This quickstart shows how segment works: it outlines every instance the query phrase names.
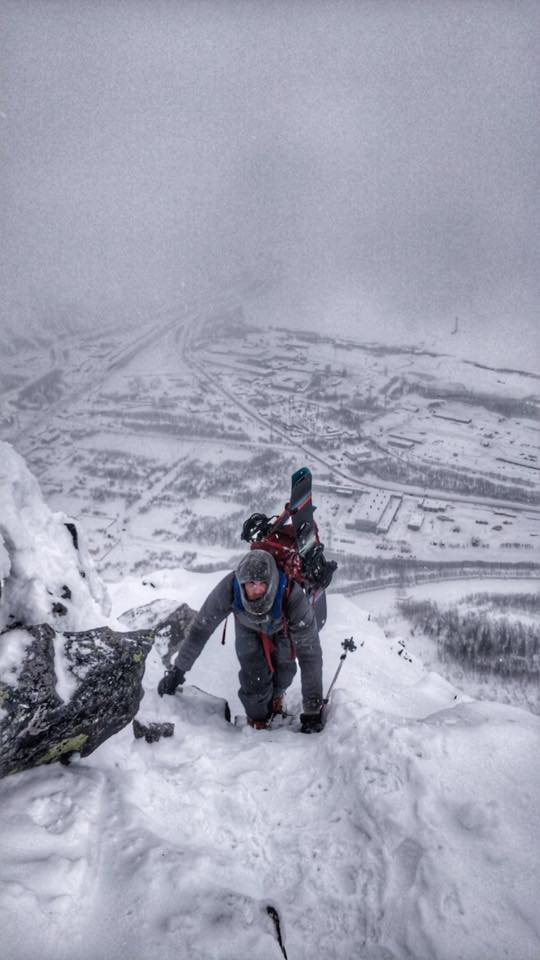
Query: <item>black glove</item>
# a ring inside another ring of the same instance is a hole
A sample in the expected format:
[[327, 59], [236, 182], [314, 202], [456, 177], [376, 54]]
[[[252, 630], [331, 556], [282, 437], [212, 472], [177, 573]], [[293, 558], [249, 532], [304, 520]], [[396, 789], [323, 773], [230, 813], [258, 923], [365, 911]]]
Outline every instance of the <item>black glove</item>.
[[325, 721], [324, 712], [324, 706], [318, 713], [302, 713], [300, 716], [301, 726], [301, 730], [300, 732], [308, 734], [321, 732], [324, 726]]
[[161, 697], [165, 694], [174, 695], [178, 686], [184, 683], [185, 679], [185, 673], [177, 667], [173, 667], [168, 670], [158, 684], [157, 691]]

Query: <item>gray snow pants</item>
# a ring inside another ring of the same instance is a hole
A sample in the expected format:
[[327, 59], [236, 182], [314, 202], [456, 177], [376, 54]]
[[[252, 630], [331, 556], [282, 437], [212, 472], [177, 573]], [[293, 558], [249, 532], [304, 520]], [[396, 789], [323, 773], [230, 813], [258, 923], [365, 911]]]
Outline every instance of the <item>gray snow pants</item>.
[[260, 634], [237, 622], [235, 622], [236, 634], [235, 647], [241, 668], [239, 674], [240, 687], [238, 694], [248, 716], [254, 720], [266, 720], [269, 714], [273, 698], [281, 694], [290, 686], [297, 670], [296, 660], [291, 658], [291, 643], [282, 630], [272, 635], [271, 639], [275, 650], [272, 655], [274, 673], [271, 672], [265, 658]]

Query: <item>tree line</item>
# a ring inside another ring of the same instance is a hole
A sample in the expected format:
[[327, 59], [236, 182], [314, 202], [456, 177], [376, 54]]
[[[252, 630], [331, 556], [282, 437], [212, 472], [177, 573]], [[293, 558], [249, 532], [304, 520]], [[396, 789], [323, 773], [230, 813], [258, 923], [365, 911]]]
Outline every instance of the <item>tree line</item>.
[[[443, 661], [451, 660], [480, 673], [493, 673], [508, 677], [537, 677], [540, 673], [540, 625], [535, 621], [525, 622], [516, 616], [490, 615], [486, 610], [461, 609], [456, 605], [442, 607], [430, 600], [406, 600], [399, 603], [400, 610], [414, 626], [436, 641], [439, 655]], [[536, 601], [523, 601], [525, 609], [529, 612]], [[512, 608], [509, 600], [506, 609]]]

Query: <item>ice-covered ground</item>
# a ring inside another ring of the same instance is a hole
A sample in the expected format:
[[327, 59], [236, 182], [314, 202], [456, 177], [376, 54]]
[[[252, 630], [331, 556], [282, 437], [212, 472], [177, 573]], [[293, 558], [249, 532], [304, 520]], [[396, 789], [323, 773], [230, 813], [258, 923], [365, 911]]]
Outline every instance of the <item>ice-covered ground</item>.
[[[398, 640], [385, 638], [381, 629], [350, 601], [333, 594], [323, 640], [327, 685], [339, 660], [341, 639], [352, 634], [363, 646], [345, 661], [325, 731], [318, 736], [304, 737], [292, 727], [260, 732], [231, 725], [190, 686], [173, 698], [160, 699], [154, 691], [162, 670], [157, 650], [148, 659], [141, 719], [174, 721], [175, 736], [151, 745], [136, 739], [128, 727], [86, 759], [19, 773], [0, 782], [0, 953], [11, 960], [212, 960], [280, 960], [283, 956], [267, 906], [277, 909], [288, 960], [331, 960], [536, 960], [540, 952], [538, 853], [540, 846], [538, 765], [539, 719], [515, 708], [470, 700], [409, 656]], [[157, 598], [197, 607], [220, 575], [170, 571], [110, 586], [115, 614]], [[229, 698], [233, 712], [239, 711], [232, 624], [225, 648], [214, 635], [187, 681]], [[296, 680], [288, 704], [297, 711], [300, 692]]]

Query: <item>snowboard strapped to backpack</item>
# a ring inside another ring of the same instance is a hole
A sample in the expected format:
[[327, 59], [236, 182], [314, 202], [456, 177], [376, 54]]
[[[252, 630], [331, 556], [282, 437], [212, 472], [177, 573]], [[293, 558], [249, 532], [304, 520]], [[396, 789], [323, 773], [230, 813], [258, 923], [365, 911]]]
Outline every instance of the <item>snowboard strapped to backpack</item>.
[[[269, 613], [268, 626], [259, 632], [265, 657], [270, 673], [275, 672], [272, 657], [274, 650], [272, 638], [272, 625], [282, 624], [285, 635], [289, 635], [287, 610], [289, 594], [295, 581], [305, 593], [314, 612], [318, 630], [322, 629], [326, 621], [326, 590], [337, 567], [337, 562], [326, 560], [313, 515], [315, 508], [312, 502], [312, 474], [306, 466], [292, 474], [291, 489], [291, 499], [279, 516], [269, 517], [261, 513], [254, 513], [243, 524], [241, 538], [250, 544], [251, 549], [264, 550], [273, 556], [279, 571], [279, 585], [272, 609]], [[245, 609], [239, 583], [235, 577], [234, 582], [233, 612], [238, 613]], [[291, 637], [291, 659], [297, 659], [294, 644]], [[223, 629], [221, 643], [225, 643], [227, 619]]]
[[292, 475], [291, 498], [280, 515], [270, 518], [260, 513], [252, 514], [243, 524], [241, 538], [250, 544], [252, 549], [267, 550], [274, 558], [279, 570], [286, 574], [290, 584], [295, 580], [306, 593], [315, 613], [319, 630], [324, 625], [326, 618], [326, 600], [324, 591], [329, 585], [338, 564], [328, 560], [324, 557], [324, 545], [320, 542], [318, 530], [313, 515], [315, 509], [312, 502], [312, 479], [310, 469], [303, 467]]

